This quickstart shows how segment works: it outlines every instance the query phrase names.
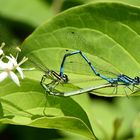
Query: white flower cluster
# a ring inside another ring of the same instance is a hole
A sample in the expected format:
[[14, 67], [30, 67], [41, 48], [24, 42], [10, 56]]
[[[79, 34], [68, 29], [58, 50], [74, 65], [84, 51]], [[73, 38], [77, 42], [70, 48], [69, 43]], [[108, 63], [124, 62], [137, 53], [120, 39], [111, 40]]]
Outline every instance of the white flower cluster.
[[[27, 57], [23, 57], [23, 58], [19, 63], [17, 62], [18, 54], [19, 53], [18, 51], [16, 57], [15, 57], [11, 54], [8, 56], [5, 55], [3, 49], [3, 48], [5, 45], [5, 43], [2, 43], [0, 47], [0, 82], [1, 82], [7, 78], [8, 77], [10, 77], [13, 81], [15, 83], [19, 86], [20, 86], [19, 78], [18, 77], [15, 73], [17, 71], [18, 71], [22, 79], [24, 78], [23, 70], [25, 70], [20, 67], [25, 61], [29, 60], [28, 59]], [[6, 62], [2, 61], [4, 60], [8, 60]]]

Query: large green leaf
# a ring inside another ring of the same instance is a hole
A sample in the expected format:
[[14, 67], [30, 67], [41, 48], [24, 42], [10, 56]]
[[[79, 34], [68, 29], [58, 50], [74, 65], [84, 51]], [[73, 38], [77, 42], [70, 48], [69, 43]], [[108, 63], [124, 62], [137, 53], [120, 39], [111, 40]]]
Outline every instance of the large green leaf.
[[134, 121], [133, 128], [134, 137], [134, 140], [139, 140], [140, 138], [140, 112]]
[[[103, 70], [108, 67], [107, 71], [127, 74], [128, 76], [133, 77], [139, 75], [139, 71], [140, 67], [139, 62], [140, 62], [139, 49], [139, 34], [140, 30], [139, 25], [140, 10], [139, 8], [119, 3], [95, 3], [81, 6], [80, 6], [64, 12], [54, 18], [45, 24], [39, 27], [23, 44], [23, 53], [29, 57], [34, 55], [41, 60], [43, 64], [52, 69], [59, 72], [61, 62], [63, 57], [67, 50], [72, 51], [79, 50], [83, 51], [85, 55], [89, 58], [93, 65], [98, 64], [101, 70]], [[86, 68], [86, 62], [79, 56], [74, 56], [69, 60], [77, 63], [71, 63], [69, 67], [66, 63], [65, 72], [73, 85], [69, 86], [66, 85], [59, 88], [63, 91], [65, 86], [67, 90], [74, 89], [74, 91], [77, 87], [84, 88], [91, 86], [95, 86], [106, 83], [107, 81], [91, 80], [95, 78], [95, 74], [89, 69], [91, 68]], [[132, 93], [130, 89], [119, 86], [117, 94], [114, 94], [114, 88], [106, 88], [96, 93], [94, 91], [93, 93], [104, 96], [114, 96], [130, 94]], [[83, 83], [75, 82], [74, 83], [75, 78]], [[36, 58], [35, 61], [39, 61]], [[105, 75], [109, 77], [111, 75]], [[138, 92], [134, 94], [135, 96]], [[83, 84], [84, 79], [85, 81]]]
[[138, 0], [122, 0], [124, 1], [120, 0], [90, 0], [88, 1], [97, 2], [106, 2], [104, 1], [109, 2], [119, 2], [133, 5], [138, 6], [140, 6], [140, 1]]
[[[112, 102], [112, 100], [109, 102], [97, 99], [93, 99], [93, 105], [92, 105], [95, 116], [94, 114], [95, 119], [96, 117], [95, 127], [94, 125], [95, 129], [94, 130], [99, 139], [116, 139], [118, 140], [123, 139], [121, 140], [126, 139], [132, 138], [131, 139], [136, 137], [138, 138], [140, 133], [139, 125], [139, 115], [140, 105], [139, 107], [140, 101], [139, 103], [140, 99], [139, 97], [130, 97], [129, 99], [127, 98], [115, 98]], [[132, 135], [132, 130], [134, 133], [133, 137]]]
[[[38, 82], [30, 79], [27, 79], [22, 81], [21, 85], [23, 86], [19, 87], [15, 85], [10, 81], [6, 81], [2, 83], [0, 89], [1, 93], [0, 98], [1, 102], [0, 107], [0, 121], [3, 123], [7, 123], [19, 125], [24, 125], [43, 128], [52, 128], [69, 131], [72, 132], [88, 137], [92, 139], [95, 139], [91, 126], [85, 111], [84, 111], [78, 103], [70, 98], [66, 98], [45, 95], [45, 94]], [[82, 98], [82, 95], [81, 97], [78, 98]]]

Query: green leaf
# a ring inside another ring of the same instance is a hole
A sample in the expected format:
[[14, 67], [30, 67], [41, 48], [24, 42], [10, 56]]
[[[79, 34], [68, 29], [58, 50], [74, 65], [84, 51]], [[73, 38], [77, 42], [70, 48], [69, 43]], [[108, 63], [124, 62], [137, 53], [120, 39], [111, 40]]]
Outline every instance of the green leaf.
[[134, 136], [134, 140], [139, 140], [140, 138], [140, 113], [139, 113], [134, 121], [133, 128]]
[[[59, 72], [61, 62], [63, 57], [67, 50], [71, 51], [80, 50], [84, 52], [84, 53], [94, 65], [94, 63], [99, 65], [102, 69], [106, 66], [114, 72], [123, 73], [133, 77], [139, 74], [140, 65], [139, 64], [139, 34], [140, 30], [139, 25], [139, 20], [140, 12], [139, 8], [123, 4], [115, 3], [92, 3], [94, 4], [83, 5], [64, 12], [54, 18], [45, 24], [39, 27], [30, 37], [26, 39], [22, 46], [23, 51], [22, 53], [30, 58], [31, 57], [35, 56], [34, 62], [38, 62], [39, 59], [42, 64], [51, 69]], [[86, 65], [84, 60], [79, 56], [71, 57], [70, 61], [76, 61], [77, 66], [73, 62], [70, 67], [66, 64], [65, 72], [68, 76], [72, 85], [66, 84], [59, 87], [55, 87], [62, 91], [65, 90], [76, 90], [80, 88], [85, 88], [89, 86], [94, 86], [106, 83], [103, 81], [98, 81], [94, 80], [90, 83], [86, 81], [97, 78], [90, 69], [86, 69]], [[102, 96], [126, 96], [124, 89], [124, 87], [119, 88], [117, 95], [113, 93], [113, 88], [105, 89], [102, 90], [97, 94]], [[30, 79], [34, 79], [34, 74], [27, 77]], [[131, 94], [131, 90], [126, 89], [127, 94]], [[75, 79], [83, 82], [74, 82]], [[33, 123], [33, 127], [37, 124]], [[62, 126], [66, 126], [63, 123]], [[114, 131], [114, 136], [116, 135]]]
[[[30, 58], [34, 54], [45, 65], [50, 69], [54, 70], [59, 72], [61, 62], [63, 57], [67, 50], [71, 51], [80, 50], [86, 55], [93, 65], [98, 64], [101, 70], [105, 70], [105, 66], [107, 71], [115, 72], [119, 73], [123, 73], [131, 77], [139, 76], [140, 63], [139, 48], [139, 41], [140, 43], [139, 35], [140, 31], [139, 25], [140, 9], [136, 7], [131, 6], [120, 3], [100, 3], [96, 3], [80, 6], [64, 12], [54, 18], [45, 24], [39, 27], [22, 45], [23, 49], [23, 53]], [[74, 89], [87, 88], [87, 87], [96, 86], [107, 83], [105, 80], [93, 80], [97, 78], [93, 72], [90, 68], [86, 68], [86, 63], [79, 55], [70, 57], [70, 61], [75, 62], [71, 64], [66, 64], [65, 68], [65, 72], [68, 76], [72, 85], [65, 84], [65, 86], [61, 86], [57, 88], [62, 91], [66, 90], [67, 91]], [[105, 88], [97, 91], [92, 93], [103, 96], [124, 96], [129, 95], [133, 92], [131, 90], [123, 86], [119, 86], [117, 94], [114, 95], [115, 91], [114, 87], [110, 88]], [[132, 95], [139, 95], [139, 92], [138, 92]], [[74, 82], [77, 78], [79, 81]], [[112, 75], [104, 75], [110, 77]], [[36, 58], [35, 61], [39, 61]]]
[[138, 121], [139, 117], [138, 115], [140, 107], [140, 106], [136, 106], [139, 105], [140, 98], [138, 97], [130, 97], [129, 99], [127, 98], [115, 98], [108, 102], [104, 101], [106, 100], [93, 99], [92, 109], [94, 113], [95, 120], [94, 127], [95, 128], [94, 131], [96, 135], [99, 139], [114, 139], [118, 140], [122, 139], [126, 139], [130, 138], [130, 134], [131, 134], [133, 130], [135, 136], [138, 136], [139, 134], [139, 125]]
[[138, 0], [122, 0], [124, 1], [120, 0], [89, 0], [91, 3], [91, 1], [96, 2], [117, 2], [124, 3], [137, 6], [140, 6], [140, 1]]
[[38, 81], [33, 80], [29, 79], [24, 79], [21, 84], [21, 87], [18, 87], [8, 80], [2, 83], [0, 87], [1, 94], [0, 101], [1, 101], [0, 108], [0, 122], [3, 123], [7, 123], [19, 125], [24, 125], [42, 128], [53, 128], [68, 131], [79, 134], [92, 139], [96, 139], [92, 130], [91, 125], [86, 114], [86, 113], [77, 102], [70, 98], [50, 96], [47, 93], [45, 94]]
[[53, 14], [51, 7], [46, 3], [41, 0], [29, 0], [31, 1], [26, 0], [18, 1], [20, 0], [15, 0], [9, 1], [11, 0], [6, 0], [2, 1], [2, 0], [0, 2], [0, 16], [4, 17], [5, 18], [11, 19], [15, 21], [19, 21], [36, 27], [36, 26], [40, 24], [45, 20], [46, 20], [52, 16]]

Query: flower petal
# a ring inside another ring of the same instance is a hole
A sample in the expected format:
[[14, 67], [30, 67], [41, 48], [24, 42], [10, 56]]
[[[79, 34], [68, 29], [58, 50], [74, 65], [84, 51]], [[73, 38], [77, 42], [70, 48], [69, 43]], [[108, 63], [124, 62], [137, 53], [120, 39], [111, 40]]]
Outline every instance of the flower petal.
[[0, 49], [0, 55], [3, 55], [3, 51], [4, 50]]
[[0, 73], [0, 82], [1, 82], [5, 79], [7, 78], [8, 74], [7, 72], [4, 72]]
[[0, 70], [5, 70], [6, 67], [7, 69], [7, 63], [4, 63], [0, 58]]
[[4, 69], [5, 68], [5, 64], [0, 58], [0, 69]]
[[[17, 65], [17, 61], [16, 58], [13, 57], [11, 54], [10, 56], [6, 56], [7, 59], [9, 59], [9, 61], [11, 61], [11, 63], [13, 63], [14, 66], [16, 66]], [[10, 57], [11, 56], [11, 57]]]
[[10, 77], [13, 81], [14, 82], [19, 86], [20, 86], [20, 84], [19, 80], [17, 76], [14, 72], [10, 71], [9, 75]]
[[9, 60], [7, 64], [8, 69], [13, 70], [14, 68], [14, 63], [13, 65], [12, 61]]
[[19, 67], [16, 68], [20, 75], [22, 79], [24, 79], [24, 75], [22, 69]]

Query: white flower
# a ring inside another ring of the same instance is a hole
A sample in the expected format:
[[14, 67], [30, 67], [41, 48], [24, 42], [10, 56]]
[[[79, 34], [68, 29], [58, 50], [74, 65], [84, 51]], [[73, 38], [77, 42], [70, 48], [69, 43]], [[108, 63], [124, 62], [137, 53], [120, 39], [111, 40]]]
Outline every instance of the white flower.
[[4, 54], [3, 50], [2, 49], [5, 45], [5, 43], [3, 42], [0, 47], [0, 56]]
[[11, 55], [9, 56], [7, 56], [5, 57], [9, 59], [9, 63], [13, 64], [14, 69], [16, 69], [19, 73], [22, 79], [24, 78], [23, 71], [22, 73], [22, 68], [20, 68], [20, 64], [21, 66], [26, 60], [27, 62], [28, 58], [24, 57], [23, 58], [18, 64], [17, 61], [17, 57], [15, 58]]
[[0, 62], [0, 71], [2, 71], [0, 74], [0, 82], [7, 78], [8, 77], [10, 77], [13, 81], [14, 82], [19, 86], [20, 86], [20, 84], [19, 80], [17, 76], [13, 71], [17, 70], [19, 73], [22, 79], [24, 78], [23, 72], [21, 67], [19, 66], [21, 65], [26, 61], [29, 59], [25, 57], [18, 63], [17, 60], [17, 56], [15, 59], [11, 54], [10, 56], [6, 56], [6, 57], [9, 61], [6, 63], [4, 63], [1, 59]]
[[0, 57], [3, 53], [3, 51], [0, 47]]

